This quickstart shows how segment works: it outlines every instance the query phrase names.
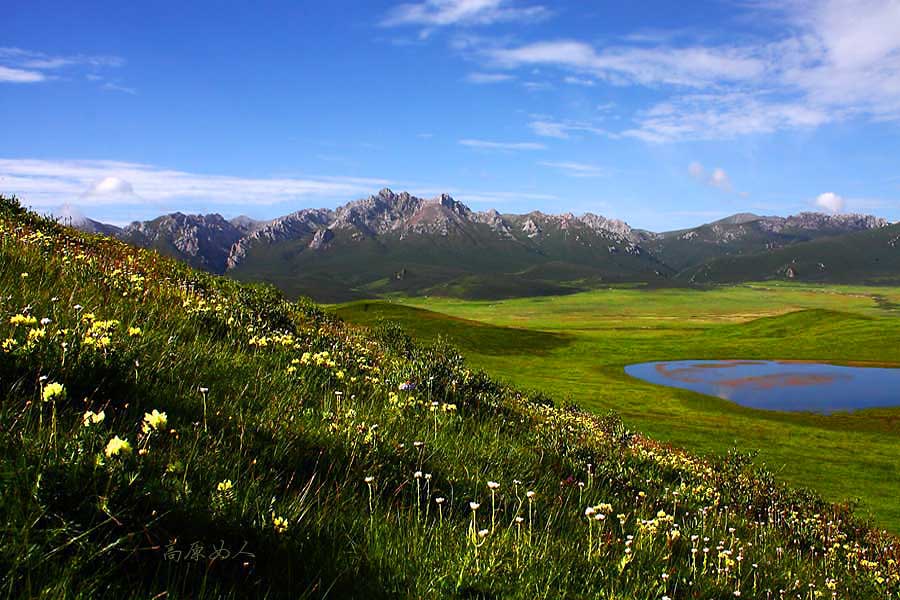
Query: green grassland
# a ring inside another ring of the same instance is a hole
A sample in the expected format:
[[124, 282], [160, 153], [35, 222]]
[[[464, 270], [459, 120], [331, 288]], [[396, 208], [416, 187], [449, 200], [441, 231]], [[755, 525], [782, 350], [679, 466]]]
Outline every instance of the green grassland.
[[571, 401], [598, 413], [615, 408], [629, 425], [653, 437], [702, 453], [722, 453], [733, 447], [759, 451], [758, 459], [786, 481], [815, 489], [831, 500], [860, 499], [862, 511], [871, 513], [878, 524], [898, 532], [900, 524], [900, 409], [880, 409], [828, 416], [755, 410], [684, 390], [652, 385], [627, 376], [622, 368], [629, 364], [654, 360], [754, 358], [816, 360], [900, 366], [900, 288], [807, 285], [769, 282], [706, 290], [613, 288], [565, 296], [483, 302], [432, 297], [398, 299], [393, 302], [356, 302], [338, 307], [336, 313], [352, 322], [375, 323], [380, 317], [397, 321], [423, 340], [444, 336], [459, 347], [471, 362], [519, 386], [548, 390], [557, 401]]
[[[832, 596], [868, 600], [900, 597], [900, 545], [895, 537], [872, 527], [846, 507], [782, 483], [739, 453], [704, 459], [629, 431], [618, 416], [552, 406], [545, 395], [507, 385], [472, 367], [447, 344], [418, 345], [393, 326], [369, 328], [347, 324], [308, 302], [287, 302], [275, 289], [213, 276], [109, 238], [86, 235], [22, 210], [15, 200], [0, 199], [0, 597], [14, 599], [458, 598], [673, 600]], [[586, 361], [563, 365], [558, 357], [573, 356], [587, 334], [472, 323], [413, 309], [400, 309], [409, 321], [451, 331], [486, 364], [535, 366], [531, 381], [575, 388]], [[706, 324], [672, 326], [672, 335], [702, 335]], [[847, 316], [845, 327], [879, 322], [875, 316]], [[571, 378], [568, 383], [546, 371], [548, 359]], [[641, 334], [663, 340], [653, 326]]]

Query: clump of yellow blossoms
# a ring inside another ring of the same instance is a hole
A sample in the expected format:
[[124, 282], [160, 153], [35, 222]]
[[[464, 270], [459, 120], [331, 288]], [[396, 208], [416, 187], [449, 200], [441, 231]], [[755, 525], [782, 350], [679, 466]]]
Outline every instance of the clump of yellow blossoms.
[[86, 411], [83, 416], [83, 426], [87, 427], [101, 423], [105, 420], [105, 412], [101, 410], [98, 414], [92, 411]]
[[120, 455], [126, 455], [131, 453], [132, 447], [128, 440], [119, 438], [119, 436], [114, 436], [108, 443], [105, 449], [105, 455], [109, 458]]
[[44, 402], [52, 401], [58, 399], [63, 400], [66, 396], [66, 391], [63, 385], [59, 383], [53, 382], [44, 386], [42, 393], [42, 398]]
[[153, 411], [144, 415], [142, 427], [142, 431], [146, 434], [152, 431], [157, 431], [166, 426], [167, 422], [167, 414], [164, 412], [159, 412], [156, 408]]
[[283, 517], [277, 516], [272, 512], [272, 521], [274, 530], [277, 534], [281, 534], [288, 530], [288, 521]]

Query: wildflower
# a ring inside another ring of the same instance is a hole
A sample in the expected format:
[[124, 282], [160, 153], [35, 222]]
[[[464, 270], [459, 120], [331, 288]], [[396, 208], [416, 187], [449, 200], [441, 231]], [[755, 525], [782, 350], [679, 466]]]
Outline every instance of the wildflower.
[[52, 322], [50, 318], [45, 317], [40, 320], [40, 324], [41, 326], [45, 326], [51, 323]]
[[489, 534], [489, 530], [487, 529], [482, 529], [478, 531], [478, 536], [483, 539], [484, 538]]
[[536, 492], [530, 490], [526, 492], [526, 496], [528, 499], [532, 499], [535, 497], [536, 493]]
[[233, 488], [233, 484], [231, 480], [227, 479], [220, 482], [217, 486], [217, 490], [219, 493], [226, 494], [230, 492]]
[[288, 521], [283, 517], [277, 516], [272, 512], [272, 521], [274, 530], [277, 534], [281, 534], [288, 530]]
[[436, 497], [435, 500], [436, 504], [440, 505], [444, 503], [445, 502], [445, 498], [441, 497]]
[[475, 511], [480, 507], [480, 503], [474, 502], [474, 501], [469, 503], [470, 509], [473, 511]]
[[416, 471], [414, 474], [414, 478], [417, 479], [421, 479], [423, 475], [422, 471]]
[[50, 383], [43, 387], [42, 398], [44, 402], [51, 401], [58, 399], [63, 400], [66, 396], [66, 390], [62, 384], [54, 382], [55, 383]]
[[119, 436], [114, 436], [108, 443], [105, 449], [105, 454], [108, 458], [120, 455], [126, 455], [132, 452], [132, 447], [128, 440], [119, 438]]
[[498, 482], [490, 481], [488, 481], [487, 485], [490, 490], [495, 490], [499, 489], [500, 485]]
[[167, 423], [167, 414], [164, 412], [159, 412], [156, 408], [150, 413], [145, 413], [143, 420], [142, 430], [145, 434], [151, 431], [156, 431], [165, 427]]
[[23, 314], [18, 314], [10, 318], [9, 322], [13, 325], [24, 325], [29, 326], [37, 324], [37, 319], [31, 315], [27, 316]]
[[367, 476], [363, 479], [366, 484], [370, 484], [374, 482], [374, 476]]
[[105, 412], [100, 410], [99, 414], [89, 410], [84, 413], [83, 418], [83, 426], [87, 427], [98, 424], [104, 421], [105, 417]]
[[129, 337], [138, 337], [142, 335], [142, 331], [140, 327], [129, 327], [129, 328], [127, 333]]

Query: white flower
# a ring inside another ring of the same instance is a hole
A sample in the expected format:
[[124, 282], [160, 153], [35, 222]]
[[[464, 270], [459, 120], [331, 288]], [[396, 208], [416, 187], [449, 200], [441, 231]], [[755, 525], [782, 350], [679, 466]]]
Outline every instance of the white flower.
[[423, 475], [422, 471], [416, 471], [414, 474], [414, 478], [417, 479], [421, 479]]
[[534, 491], [530, 491], [530, 490], [526, 492], [526, 497], [530, 499], [534, 498], [536, 494]]
[[474, 511], [478, 509], [480, 506], [480, 504], [474, 501], [469, 503], [470, 509]]
[[374, 476], [367, 476], [364, 478], [364, 482], [368, 484], [371, 484], [373, 481], [374, 483]]
[[484, 538], [489, 534], [489, 530], [487, 529], [483, 529], [478, 531], [478, 535], [480, 538]]
[[498, 482], [490, 481], [488, 481], [487, 485], [489, 489], [494, 490], [495, 490], [499, 489], [500, 485]]
[[440, 505], [441, 503], [442, 505], [445, 501], [445, 498], [441, 497], [437, 497], [436, 499], [435, 497], [435, 502]]

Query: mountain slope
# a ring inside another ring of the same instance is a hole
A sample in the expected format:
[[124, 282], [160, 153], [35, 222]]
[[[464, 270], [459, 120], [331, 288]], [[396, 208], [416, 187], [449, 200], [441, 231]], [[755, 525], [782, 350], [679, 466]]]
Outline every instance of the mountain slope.
[[866, 600], [894, 597], [900, 592], [896, 539], [857, 520], [847, 506], [830, 505], [808, 492], [785, 487], [740, 455], [705, 460], [629, 432], [615, 414], [599, 418], [571, 407], [557, 410], [546, 396], [513, 389], [469, 368], [448, 346], [419, 347], [390, 326], [373, 331], [348, 326], [309, 304], [286, 303], [274, 290], [212, 276], [111, 239], [81, 234], [22, 210], [16, 203], [0, 198], [0, 285], [5, 291], [0, 322], [0, 471], [2, 475], [0, 555], [4, 592], [8, 598], [121, 599], [154, 598], [588, 598], [703, 598], [766, 597], [766, 590], [784, 589], [791, 597], [832, 589], [837, 597]]
[[645, 235], [641, 241], [644, 246], [671, 267], [679, 271], [697, 266], [710, 260], [725, 256], [753, 254], [777, 249], [825, 237], [829, 237], [884, 227], [888, 223], [883, 219], [860, 215], [827, 215], [816, 213], [803, 213], [785, 218], [779, 217], [764, 217], [743, 213], [691, 229]]
[[679, 273], [679, 278], [695, 283], [723, 283], [772, 279], [783, 279], [816, 282], [886, 284], [900, 284], [900, 224], [887, 226], [840, 236], [826, 237], [791, 246], [744, 256], [722, 257]]

